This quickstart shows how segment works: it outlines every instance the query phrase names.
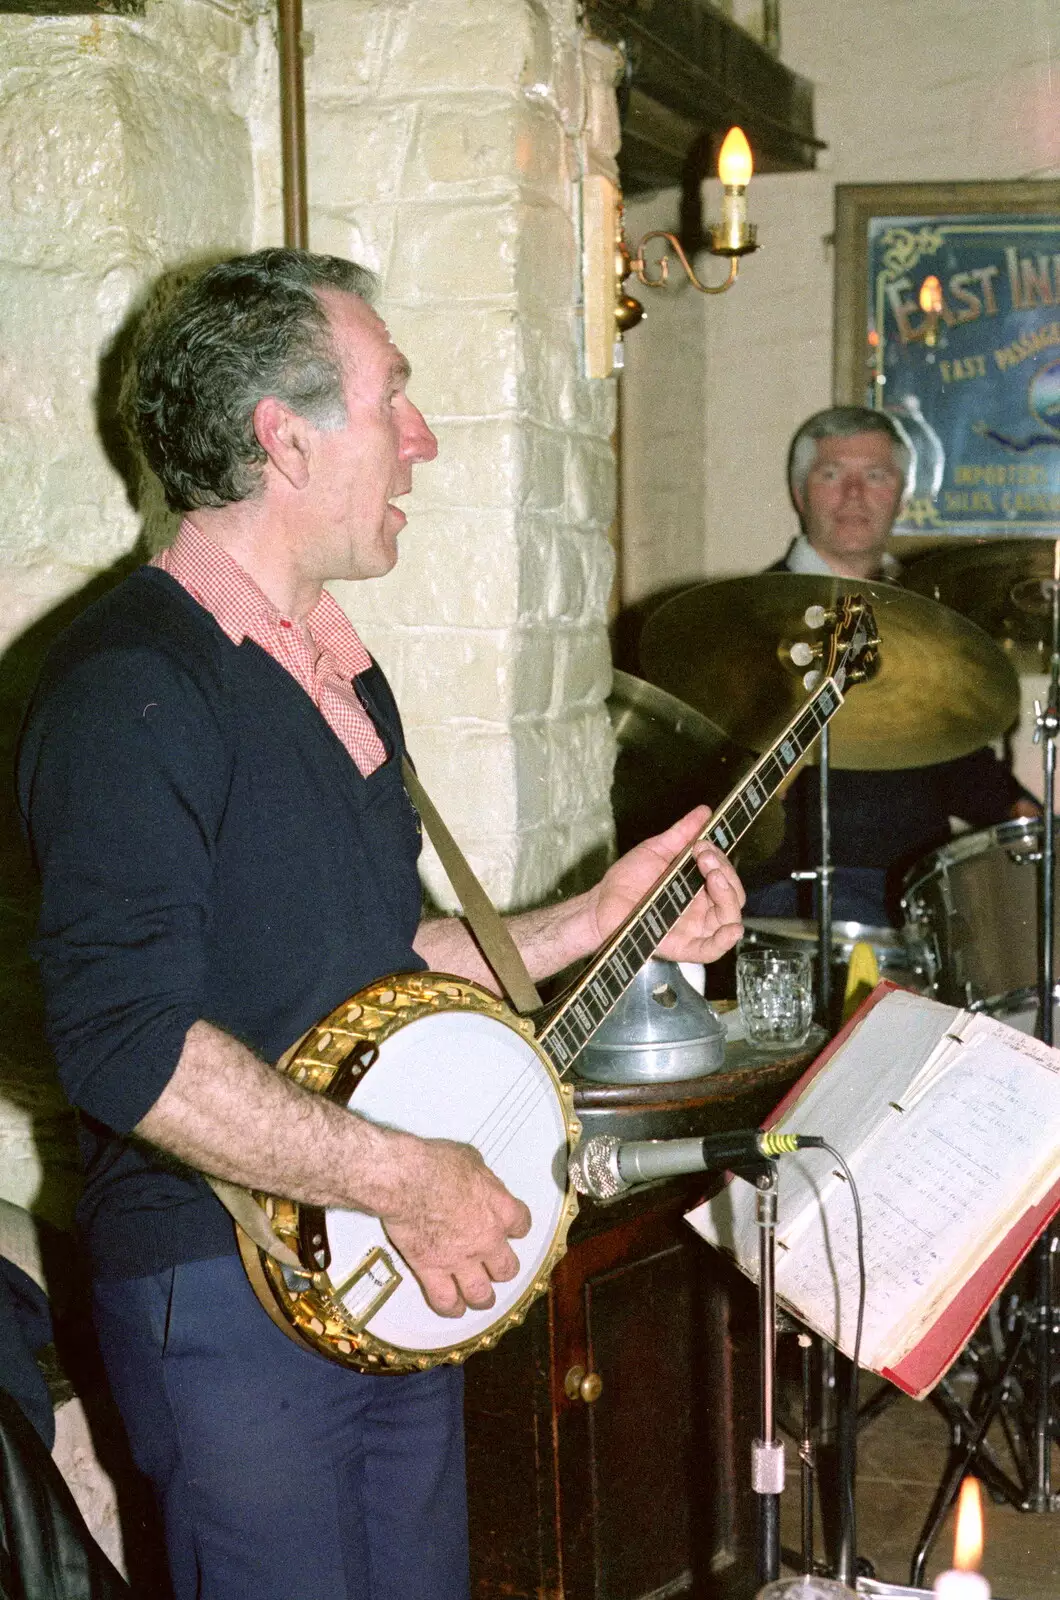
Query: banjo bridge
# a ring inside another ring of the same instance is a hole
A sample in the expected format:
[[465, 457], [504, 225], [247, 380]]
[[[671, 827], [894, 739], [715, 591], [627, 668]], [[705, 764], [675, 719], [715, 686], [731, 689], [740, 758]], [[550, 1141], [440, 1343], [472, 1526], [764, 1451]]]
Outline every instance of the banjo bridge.
[[381, 1247], [374, 1247], [347, 1278], [331, 1289], [332, 1298], [342, 1303], [346, 1314], [357, 1332], [363, 1331], [371, 1319], [401, 1284], [402, 1278], [388, 1252]]

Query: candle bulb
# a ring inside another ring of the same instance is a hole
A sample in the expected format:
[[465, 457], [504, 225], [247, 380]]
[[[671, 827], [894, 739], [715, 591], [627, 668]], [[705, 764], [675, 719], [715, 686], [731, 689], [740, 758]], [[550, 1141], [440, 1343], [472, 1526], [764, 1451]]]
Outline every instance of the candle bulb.
[[962, 1484], [958, 1506], [953, 1569], [940, 1574], [935, 1583], [933, 1593], [936, 1600], [990, 1600], [990, 1588], [985, 1578], [976, 1570], [981, 1556], [983, 1544], [983, 1528], [980, 1486], [976, 1479], [969, 1477]]
[[713, 247], [717, 253], [741, 254], [754, 247], [754, 231], [747, 223], [746, 189], [753, 172], [752, 154], [746, 137], [740, 127], [732, 127], [721, 145], [718, 162], [718, 174], [723, 186], [722, 214], [720, 227], [713, 232]]

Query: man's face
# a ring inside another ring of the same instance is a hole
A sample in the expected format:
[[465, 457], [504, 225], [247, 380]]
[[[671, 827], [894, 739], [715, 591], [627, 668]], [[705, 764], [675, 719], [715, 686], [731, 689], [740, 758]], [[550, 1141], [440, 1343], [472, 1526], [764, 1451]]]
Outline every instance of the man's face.
[[839, 571], [846, 560], [881, 554], [901, 502], [905, 482], [895, 463], [891, 440], [882, 433], [868, 432], [844, 438], [825, 438], [817, 441], [817, 453], [801, 491], [792, 491], [809, 543]]
[[355, 579], [381, 576], [392, 569], [398, 558], [397, 540], [407, 517], [392, 501], [411, 490], [413, 465], [435, 459], [438, 444], [420, 412], [405, 393], [410, 365], [392, 341], [384, 323], [369, 306], [355, 296], [325, 289], [320, 296], [328, 315], [335, 355], [342, 374], [347, 420], [343, 429], [315, 431], [313, 526], [307, 531], [306, 568], [317, 566], [314, 577]]

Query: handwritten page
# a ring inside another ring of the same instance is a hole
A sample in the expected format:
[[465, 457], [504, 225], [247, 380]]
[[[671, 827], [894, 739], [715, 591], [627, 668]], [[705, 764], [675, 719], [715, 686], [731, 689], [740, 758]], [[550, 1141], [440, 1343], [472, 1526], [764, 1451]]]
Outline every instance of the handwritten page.
[[[868, 1290], [862, 1360], [867, 1367], [893, 1366], [917, 1341], [1013, 1224], [1060, 1177], [1060, 1053], [988, 1017], [955, 1010], [917, 996], [895, 992], [876, 1005], [841, 1051], [820, 1072], [778, 1125], [782, 1131], [820, 1134], [844, 1154], [854, 1173], [863, 1207]], [[804, 1151], [780, 1159], [776, 1290], [796, 1314], [850, 1354], [853, 1344], [858, 1297], [854, 1212], [848, 1185], [827, 1151]], [[757, 1276], [758, 1237], [752, 1187], [737, 1181], [688, 1218], [706, 1238], [732, 1252], [743, 1269]]]

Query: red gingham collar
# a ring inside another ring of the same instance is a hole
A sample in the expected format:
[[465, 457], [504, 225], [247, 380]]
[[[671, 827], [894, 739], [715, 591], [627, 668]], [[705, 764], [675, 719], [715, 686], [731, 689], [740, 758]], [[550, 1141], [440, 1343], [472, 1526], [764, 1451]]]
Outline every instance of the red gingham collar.
[[348, 680], [370, 667], [371, 657], [343, 610], [326, 590], [301, 625], [284, 616], [227, 551], [203, 534], [186, 516], [172, 545], [154, 557], [151, 564], [167, 572], [209, 612], [234, 644], [239, 645], [247, 637], [269, 650], [269, 635], [283, 627], [297, 627], [331, 655], [340, 676]]

